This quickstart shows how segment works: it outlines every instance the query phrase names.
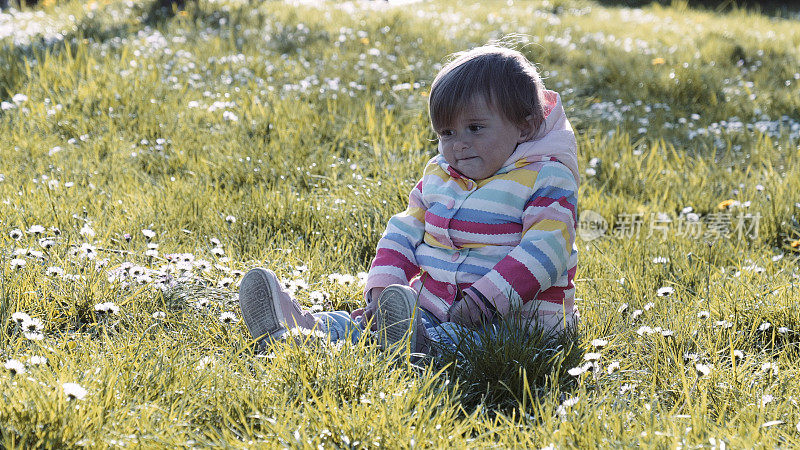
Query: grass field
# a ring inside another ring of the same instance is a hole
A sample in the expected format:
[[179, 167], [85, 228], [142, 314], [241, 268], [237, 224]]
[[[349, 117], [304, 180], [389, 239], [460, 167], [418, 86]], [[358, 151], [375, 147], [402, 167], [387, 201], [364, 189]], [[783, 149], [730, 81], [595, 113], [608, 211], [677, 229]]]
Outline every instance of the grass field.
[[[737, 10], [720, 15], [691, 9], [683, 2], [634, 10], [578, 0], [515, 2], [268, 2], [200, 1], [175, 14], [156, 13], [146, 1], [45, 1], [40, 8], [0, 13], [0, 387], [0, 445], [4, 447], [347, 447], [624, 447], [704, 448], [800, 446], [800, 270], [800, 21]], [[448, 54], [514, 33], [522, 51], [540, 66], [547, 86], [560, 92], [578, 138], [581, 185], [577, 303], [581, 318], [575, 349], [546, 357], [534, 346], [506, 349], [449, 365], [380, 352], [367, 342], [351, 345], [278, 343], [265, 355], [256, 355], [238, 310], [235, 289], [245, 270], [266, 264], [283, 277], [306, 307], [351, 309], [361, 305], [361, 283], [387, 219], [405, 208], [406, 196], [437, 146], [425, 116], [428, 85]]]

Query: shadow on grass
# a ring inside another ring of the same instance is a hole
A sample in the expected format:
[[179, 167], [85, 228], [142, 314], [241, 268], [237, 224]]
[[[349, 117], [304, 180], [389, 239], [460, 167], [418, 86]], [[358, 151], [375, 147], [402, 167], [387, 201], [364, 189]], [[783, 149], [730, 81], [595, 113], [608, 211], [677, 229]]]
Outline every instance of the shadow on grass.
[[[786, 18], [791, 17], [797, 17], [800, 12], [800, 4], [776, 0], [689, 0], [685, 2], [690, 8], [725, 13], [737, 10], [745, 10], [759, 13], [769, 16]], [[669, 6], [677, 2], [670, 0], [596, 0], [599, 4], [609, 7], [619, 7], [638, 8], [656, 4], [664, 6]]]
[[[119, 38], [123, 39], [135, 35], [146, 27], [161, 29], [179, 13], [186, 14], [190, 19], [204, 27], [221, 27], [220, 18], [228, 19], [229, 13], [217, 8], [202, 8], [197, 0], [157, 0], [133, 3], [130, 17], [138, 19], [120, 23], [108, 23], [103, 20], [108, 16], [102, 14], [80, 17], [72, 28], [58, 39], [47, 38], [38, 36], [23, 44], [13, 44], [9, 42], [0, 42], [0, 67], [3, 67], [4, 76], [0, 78], [0, 99], [5, 99], [20, 91], [27, 79], [26, 61], [43, 59], [44, 55], [57, 56], [65, 52], [67, 47], [72, 55], [77, 55], [79, 46], [87, 42], [102, 43]], [[10, 6], [17, 5], [13, 0]]]
[[570, 327], [566, 331], [551, 333], [534, 323], [529, 319], [504, 319], [473, 334], [466, 330], [454, 337], [458, 344], [455, 348], [435, 344], [435, 367], [443, 369], [450, 379], [458, 383], [458, 394], [465, 410], [471, 412], [479, 407], [490, 414], [499, 413], [508, 414], [522, 410], [533, 411], [533, 403], [549, 393], [571, 390], [574, 385], [573, 379], [566, 371], [580, 364], [583, 353], [579, 344], [580, 337], [576, 327]]

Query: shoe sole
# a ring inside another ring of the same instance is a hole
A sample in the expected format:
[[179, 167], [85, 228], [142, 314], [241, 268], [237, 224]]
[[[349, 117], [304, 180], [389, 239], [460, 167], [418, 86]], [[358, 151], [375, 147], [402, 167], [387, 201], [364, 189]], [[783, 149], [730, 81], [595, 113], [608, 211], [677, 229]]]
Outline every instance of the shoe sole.
[[393, 346], [405, 339], [409, 335], [410, 347], [412, 352], [416, 351], [417, 332], [416, 327], [416, 298], [400, 287], [388, 286], [379, 297], [378, 311], [376, 315], [378, 334], [378, 340], [381, 347], [385, 349]]
[[242, 279], [239, 289], [239, 301], [244, 321], [251, 335], [256, 339], [261, 347], [267, 338], [279, 339], [287, 330], [282, 323], [283, 316], [273, 294], [280, 288], [275, 284], [275, 280], [265, 269], [257, 268], [249, 271]]

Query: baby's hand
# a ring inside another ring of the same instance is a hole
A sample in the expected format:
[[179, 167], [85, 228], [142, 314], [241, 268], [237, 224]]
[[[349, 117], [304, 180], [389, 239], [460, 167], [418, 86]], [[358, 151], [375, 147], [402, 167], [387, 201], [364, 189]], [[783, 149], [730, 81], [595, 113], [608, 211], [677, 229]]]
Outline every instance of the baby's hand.
[[448, 321], [456, 323], [473, 329], [479, 329], [483, 321], [481, 309], [469, 295], [462, 295], [460, 299], [455, 302], [450, 309], [448, 315]]

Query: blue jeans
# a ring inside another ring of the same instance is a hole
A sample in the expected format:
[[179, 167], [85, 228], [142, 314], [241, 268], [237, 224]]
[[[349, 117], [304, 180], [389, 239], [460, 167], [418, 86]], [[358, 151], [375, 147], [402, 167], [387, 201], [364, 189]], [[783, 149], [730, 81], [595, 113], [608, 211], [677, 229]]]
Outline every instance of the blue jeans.
[[[453, 351], [457, 351], [459, 344], [479, 344], [481, 340], [481, 333], [452, 322], [442, 322], [429, 312], [419, 307], [418, 324], [423, 327], [431, 344], [447, 347]], [[316, 312], [313, 315], [325, 324], [325, 332], [333, 343], [349, 337], [353, 343], [357, 342], [364, 330], [364, 325], [360, 316], [355, 321], [347, 311]]]
[[348, 312], [344, 311], [322, 311], [324, 312], [313, 313], [313, 316], [321, 320], [325, 325], [325, 331], [331, 341], [336, 342], [345, 339], [349, 336], [352, 342], [356, 343], [361, 336], [364, 329], [360, 321], [353, 320]]

